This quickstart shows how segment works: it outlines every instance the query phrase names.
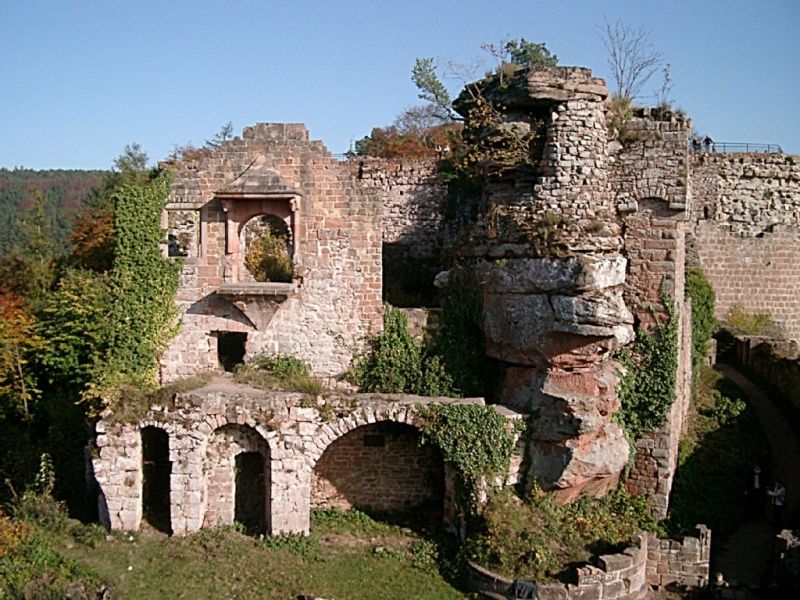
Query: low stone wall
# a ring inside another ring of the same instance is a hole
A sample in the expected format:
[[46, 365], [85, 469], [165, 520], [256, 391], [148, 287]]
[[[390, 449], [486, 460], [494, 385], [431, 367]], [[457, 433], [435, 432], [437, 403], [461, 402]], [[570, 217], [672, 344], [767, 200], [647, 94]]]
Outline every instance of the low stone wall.
[[737, 338], [736, 346], [737, 358], [745, 368], [774, 387], [777, 392], [787, 399], [793, 409], [800, 415], [800, 347], [797, 343], [792, 341], [774, 340], [760, 337], [743, 336]]
[[647, 583], [656, 588], [670, 587], [674, 586], [692, 588], [705, 587], [709, 581], [709, 567], [711, 540], [711, 532], [705, 525], [697, 525], [698, 537], [684, 537], [682, 541], [667, 539], [660, 539], [653, 533], [647, 533]]
[[552, 583], [542, 584], [520, 580], [509, 579], [473, 563], [469, 564], [470, 581], [473, 591], [492, 593], [500, 597], [511, 599], [522, 598], [535, 598], [543, 600], [638, 600], [651, 597], [651, 589], [674, 585], [687, 588], [704, 588], [708, 582], [711, 533], [705, 526], [698, 526], [699, 538], [687, 537], [680, 541], [659, 539], [655, 534], [641, 532], [630, 546], [620, 553], [600, 556], [597, 560], [597, 565], [587, 565], [576, 569], [577, 584]]

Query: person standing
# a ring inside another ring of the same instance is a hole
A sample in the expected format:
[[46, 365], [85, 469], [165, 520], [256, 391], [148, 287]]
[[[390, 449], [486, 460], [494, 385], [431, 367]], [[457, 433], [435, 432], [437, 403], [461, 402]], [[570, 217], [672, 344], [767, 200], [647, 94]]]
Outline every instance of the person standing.
[[782, 481], [777, 480], [773, 489], [768, 491], [767, 494], [771, 497], [772, 513], [773, 524], [774, 528], [780, 530], [782, 526], [782, 519], [786, 504], [786, 489]]

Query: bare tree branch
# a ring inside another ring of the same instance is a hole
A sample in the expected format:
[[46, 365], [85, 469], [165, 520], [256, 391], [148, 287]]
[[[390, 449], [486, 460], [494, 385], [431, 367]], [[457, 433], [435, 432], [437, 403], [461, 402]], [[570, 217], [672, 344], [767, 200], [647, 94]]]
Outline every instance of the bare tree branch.
[[615, 86], [614, 96], [632, 100], [638, 97], [642, 89], [647, 82], [663, 63], [663, 55], [655, 50], [650, 40], [651, 31], [643, 27], [632, 28], [617, 20], [613, 25], [604, 19], [604, 24], [600, 31], [601, 37], [608, 54], [607, 62], [612, 74]]

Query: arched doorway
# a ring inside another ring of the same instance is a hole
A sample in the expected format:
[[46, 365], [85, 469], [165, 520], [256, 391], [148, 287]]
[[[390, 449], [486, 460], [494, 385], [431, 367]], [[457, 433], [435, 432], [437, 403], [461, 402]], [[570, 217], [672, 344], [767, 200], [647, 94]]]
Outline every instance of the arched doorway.
[[142, 455], [142, 515], [144, 520], [154, 528], [167, 534], [171, 534], [170, 477], [172, 464], [169, 458], [169, 437], [166, 431], [160, 428], [152, 426], [148, 426], [141, 429]]
[[229, 424], [216, 429], [212, 434], [208, 443], [205, 462], [206, 484], [206, 507], [204, 527], [211, 527], [222, 524], [241, 523], [250, 535], [266, 534], [270, 526], [270, 452], [267, 442], [258, 431], [246, 425]]
[[442, 515], [444, 492], [444, 466], [440, 452], [430, 444], [420, 446], [418, 429], [409, 425], [388, 420], [358, 427], [337, 439], [326, 448], [313, 470], [311, 489], [311, 508], [339, 508], [344, 510], [356, 508], [376, 513], [403, 513], [424, 507], [439, 519]]

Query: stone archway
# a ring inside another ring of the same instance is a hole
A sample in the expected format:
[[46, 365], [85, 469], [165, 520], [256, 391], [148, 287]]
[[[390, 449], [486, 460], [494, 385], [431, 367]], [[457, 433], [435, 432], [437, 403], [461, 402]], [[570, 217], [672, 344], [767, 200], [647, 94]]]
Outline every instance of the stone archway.
[[317, 461], [312, 473], [311, 486], [311, 508], [361, 509], [379, 513], [400, 513], [424, 506], [429, 507], [441, 518], [444, 501], [444, 465], [440, 452], [432, 445], [419, 445], [419, 433], [415, 426], [388, 420], [358, 426], [330, 443]]
[[269, 531], [271, 498], [270, 489], [270, 449], [265, 439], [257, 430], [247, 425], [227, 424], [214, 430], [208, 441], [204, 466], [206, 485], [206, 503], [203, 527], [211, 527], [222, 524], [230, 524], [238, 520], [251, 535], [263, 534]]

